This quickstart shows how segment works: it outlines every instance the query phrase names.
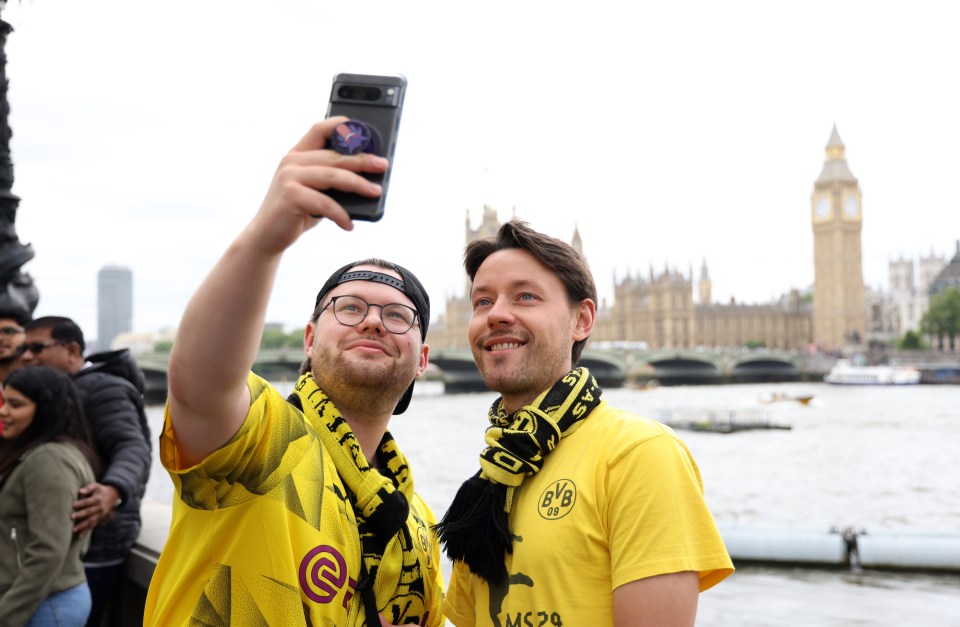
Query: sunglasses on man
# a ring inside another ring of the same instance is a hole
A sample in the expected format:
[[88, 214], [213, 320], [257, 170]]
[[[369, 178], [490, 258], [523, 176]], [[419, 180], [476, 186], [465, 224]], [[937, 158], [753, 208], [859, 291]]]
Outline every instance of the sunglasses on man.
[[55, 345], [64, 345], [68, 343], [66, 342], [55, 340], [47, 343], [41, 342], [24, 343], [20, 349], [21, 353], [30, 352], [35, 355], [42, 353], [45, 349]]

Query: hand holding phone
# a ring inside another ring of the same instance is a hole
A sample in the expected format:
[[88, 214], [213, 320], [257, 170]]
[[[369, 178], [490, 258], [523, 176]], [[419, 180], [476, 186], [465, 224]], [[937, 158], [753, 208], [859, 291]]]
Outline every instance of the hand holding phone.
[[382, 192], [378, 198], [371, 198], [337, 190], [327, 190], [327, 194], [344, 208], [353, 220], [378, 221], [383, 216], [390, 174], [407, 82], [402, 75], [384, 76], [356, 74], [337, 74], [333, 80], [326, 117], [347, 116], [350, 120], [338, 126], [327, 147], [345, 154], [356, 154], [360, 152], [369, 152], [385, 158], [391, 162], [391, 168], [382, 174], [361, 173], [365, 178], [381, 186]]

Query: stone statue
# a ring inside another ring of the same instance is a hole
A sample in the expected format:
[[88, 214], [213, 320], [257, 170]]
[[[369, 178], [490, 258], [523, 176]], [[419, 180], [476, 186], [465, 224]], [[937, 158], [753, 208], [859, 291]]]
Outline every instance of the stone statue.
[[25, 314], [31, 317], [39, 300], [39, 293], [30, 276], [20, 269], [35, 256], [31, 245], [21, 243], [16, 232], [15, 221], [20, 199], [12, 193], [14, 170], [10, 149], [11, 130], [9, 123], [8, 81], [6, 75], [6, 60], [5, 47], [8, 34], [14, 29], [5, 21], [0, 18], [0, 312]]

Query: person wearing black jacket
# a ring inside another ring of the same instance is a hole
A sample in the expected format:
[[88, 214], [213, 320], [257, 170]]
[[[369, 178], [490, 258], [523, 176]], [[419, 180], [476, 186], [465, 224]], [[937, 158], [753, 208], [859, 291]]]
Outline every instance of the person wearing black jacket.
[[27, 324], [22, 359], [24, 365], [45, 365], [71, 374], [79, 391], [104, 470], [96, 481], [82, 488], [73, 513], [75, 532], [84, 534], [92, 530], [91, 546], [84, 558], [84, 566], [94, 601], [88, 625], [99, 625], [126, 559], [139, 534], [141, 524], [140, 507], [151, 465], [151, 438], [143, 403], [144, 375], [127, 349], [84, 355], [86, 347], [82, 330], [70, 318], [46, 315]]

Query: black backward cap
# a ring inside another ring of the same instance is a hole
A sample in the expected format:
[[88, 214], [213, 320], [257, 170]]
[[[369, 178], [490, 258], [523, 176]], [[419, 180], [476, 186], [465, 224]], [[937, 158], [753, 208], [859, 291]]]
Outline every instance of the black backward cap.
[[[327, 294], [339, 284], [356, 280], [364, 280], [378, 282], [391, 286], [405, 294], [413, 303], [418, 315], [422, 342], [425, 341], [430, 317], [430, 306], [429, 297], [423, 286], [413, 273], [398, 264], [387, 262], [402, 278], [402, 280], [375, 270], [349, 270], [360, 265], [377, 265], [375, 261], [359, 261], [346, 264], [331, 275], [321, 288], [317, 295], [314, 308], [318, 307]], [[407, 408], [411, 400], [415, 379], [407, 389], [399, 401], [394, 411], [394, 415], [402, 414]]]

